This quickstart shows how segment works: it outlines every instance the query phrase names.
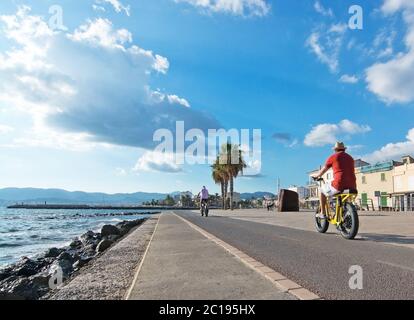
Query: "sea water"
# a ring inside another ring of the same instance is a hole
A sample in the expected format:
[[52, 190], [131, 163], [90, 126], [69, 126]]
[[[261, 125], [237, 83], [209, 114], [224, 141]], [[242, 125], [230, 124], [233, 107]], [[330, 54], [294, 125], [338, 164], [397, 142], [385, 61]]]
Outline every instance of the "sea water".
[[[26, 209], [14, 209], [0, 208], [0, 268], [8, 264], [15, 262], [24, 256], [31, 257], [42, 252], [51, 247], [62, 247], [69, 244], [73, 238], [77, 237], [89, 230], [96, 232], [105, 224], [115, 224], [121, 221], [130, 220], [142, 219], [149, 216], [144, 214], [144, 210], [70, 210], [66, 209], [62, 210]], [[125, 213], [133, 213], [133, 215], [125, 215]], [[150, 212], [150, 210], [145, 210], [145, 212]]]

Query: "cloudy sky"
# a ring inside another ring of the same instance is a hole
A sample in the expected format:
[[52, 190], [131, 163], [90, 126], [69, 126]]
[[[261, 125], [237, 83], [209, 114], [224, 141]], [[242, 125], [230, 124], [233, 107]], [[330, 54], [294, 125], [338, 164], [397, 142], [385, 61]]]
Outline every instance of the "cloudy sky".
[[154, 152], [153, 131], [162, 128], [174, 130], [176, 121], [184, 121], [186, 129], [197, 128], [204, 132], [213, 128], [262, 129], [261, 163], [252, 163], [262, 169], [260, 175], [238, 179], [236, 188], [241, 191], [275, 191], [278, 177], [284, 186], [306, 183], [306, 173], [323, 163], [335, 141], [342, 140], [349, 144], [351, 154], [373, 163], [414, 153], [414, 2], [410, 0], [360, 1], [363, 12], [363, 30], [351, 30], [348, 25], [350, 7], [356, 1], [208, 0], [96, 0], [74, 1], [65, 0], [41, 1], [2, 0], [0, 6], [0, 187], [42, 187], [75, 190], [114, 192], [198, 190], [203, 184], [218, 192], [211, 180], [209, 165], [177, 165], [172, 158]]

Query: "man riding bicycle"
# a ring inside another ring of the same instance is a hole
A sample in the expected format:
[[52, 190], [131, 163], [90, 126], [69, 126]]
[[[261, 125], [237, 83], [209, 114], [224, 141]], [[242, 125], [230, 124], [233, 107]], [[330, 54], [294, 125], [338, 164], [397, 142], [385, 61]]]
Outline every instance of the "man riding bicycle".
[[332, 197], [348, 189], [356, 190], [357, 188], [356, 184], [355, 167], [354, 159], [349, 154], [345, 152], [347, 148], [345, 146], [343, 142], [337, 142], [333, 149], [334, 149], [335, 153], [327, 159], [325, 165], [318, 174], [313, 178], [319, 179], [332, 167], [334, 175], [334, 179], [331, 184], [329, 182], [322, 186], [320, 192], [320, 205], [321, 211], [316, 216], [317, 218], [326, 219], [326, 211], [327, 197]]
[[201, 209], [204, 203], [207, 205], [208, 204], [209, 194], [209, 193], [206, 187], [204, 185], [203, 187], [199, 194], [200, 200], [200, 207]]

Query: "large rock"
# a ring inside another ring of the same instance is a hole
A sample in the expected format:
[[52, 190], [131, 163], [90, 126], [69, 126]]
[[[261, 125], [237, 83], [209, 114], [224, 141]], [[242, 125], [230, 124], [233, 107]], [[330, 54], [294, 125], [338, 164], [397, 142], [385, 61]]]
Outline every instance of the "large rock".
[[106, 237], [112, 235], [118, 235], [120, 234], [120, 230], [115, 226], [111, 225], [104, 225], [101, 230], [101, 233], [102, 237]]
[[70, 244], [69, 246], [72, 248], [81, 248], [83, 244], [82, 245], [82, 241], [78, 239], [74, 239]]
[[65, 251], [61, 253], [57, 258], [58, 261], [65, 260], [69, 260], [67, 261], [73, 262], [73, 260], [75, 260], [71, 254], [69, 252]]
[[23, 257], [14, 267], [12, 273], [13, 274], [19, 276], [28, 277], [34, 275], [39, 272], [39, 271], [41, 267], [39, 264], [32, 260], [26, 257]]
[[96, 249], [96, 252], [100, 253], [103, 252], [109, 248], [113, 243], [114, 242], [106, 239], [105, 239], [101, 241], [98, 245]]
[[42, 290], [39, 286], [34, 284], [29, 278], [23, 277], [19, 277], [1, 284], [2, 289], [0, 293], [0, 299], [9, 300], [35, 300], [40, 298], [43, 293], [44, 289]]
[[139, 220], [129, 221], [124, 221], [119, 223], [116, 225], [120, 230], [120, 234], [123, 236], [127, 234], [133, 228], [137, 226], [142, 224], [145, 220], [143, 219]]
[[51, 249], [48, 249], [44, 255], [45, 258], [53, 258], [57, 257], [62, 253], [63, 249], [53, 248], [49, 248]]
[[80, 237], [80, 240], [84, 246], [94, 245], [96, 248], [96, 246], [99, 242], [101, 239], [101, 235], [92, 231], [88, 231]]

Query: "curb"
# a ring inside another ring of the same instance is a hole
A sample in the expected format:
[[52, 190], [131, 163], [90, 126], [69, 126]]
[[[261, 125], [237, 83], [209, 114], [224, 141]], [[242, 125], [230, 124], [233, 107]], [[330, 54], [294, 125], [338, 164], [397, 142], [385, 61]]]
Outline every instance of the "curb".
[[138, 267], [136, 270], [133, 280], [131, 284], [124, 297], [124, 300], [129, 300], [130, 297], [133, 289], [135, 286], [138, 279], [138, 277], [145, 259], [148, 252], [153, 239], [158, 227], [162, 214], [160, 214], [157, 221], [150, 239], [147, 245], [145, 252], [142, 257]]
[[298, 284], [272, 269], [264, 265], [255, 259], [227, 243], [218, 238], [201, 228], [182, 217], [174, 213], [174, 215], [181, 219], [191, 227], [213, 242], [225, 249], [228, 252], [237, 258], [243, 263], [263, 276], [274, 284], [277, 288], [283, 292], [291, 294], [300, 300], [321, 300], [319, 296]]

